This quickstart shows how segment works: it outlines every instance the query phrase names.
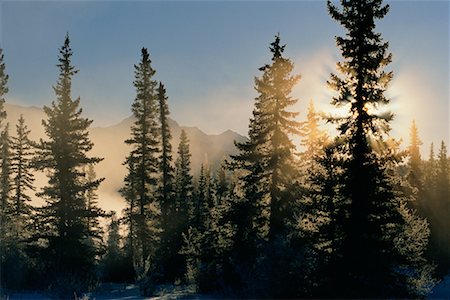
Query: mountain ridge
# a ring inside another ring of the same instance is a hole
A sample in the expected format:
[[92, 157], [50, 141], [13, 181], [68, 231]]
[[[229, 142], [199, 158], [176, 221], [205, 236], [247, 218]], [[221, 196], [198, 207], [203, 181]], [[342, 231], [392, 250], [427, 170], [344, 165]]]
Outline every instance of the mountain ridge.
[[[130, 116], [112, 125], [104, 127], [97, 126], [89, 128], [89, 136], [94, 145], [89, 155], [105, 158], [96, 167], [97, 176], [106, 178], [98, 189], [99, 203], [103, 209], [120, 211], [126, 204], [117, 191], [123, 186], [123, 179], [126, 174], [126, 168], [123, 163], [131, 148], [123, 142], [130, 137], [130, 127], [134, 121], [134, 117]], [[171, 129], [173, 162], [175, 161], [181, 130], [185, 130], [190, 142], [192, 174], [196, 176], [202, 163], [207, 159], [212, 171], [215, 171], [226, 157], [237, 152], [233, 141], [243, 141], [247, 139], [232, 130], [227, 130], [222, 133], [209, 135], [197, 127], [180, 126], [175, 120], [169, 118], [169, 125]], [[41, 121], [47, 118], [43, 109], [33, 106], [29, 107], [9, 103], [5, 103], [5, 109], [7, 113], [7, 120], [10, 124], [10, 134], [15, 136], [15, 126], [19, 117], [23, 115], [26, 124], [31, 131], [30, 139], [36, 141], [46, 136]], [[36, 185], [38, 189], [46, 183], [46, 178], [41, 174], [36, 174]], [[35, 203], [40, 203], [39, 199], [34, 199]]]

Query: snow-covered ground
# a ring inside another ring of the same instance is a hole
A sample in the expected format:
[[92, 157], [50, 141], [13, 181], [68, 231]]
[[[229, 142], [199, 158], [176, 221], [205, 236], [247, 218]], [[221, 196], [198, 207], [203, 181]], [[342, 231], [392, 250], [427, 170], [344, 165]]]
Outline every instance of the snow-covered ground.
[[[101, 285], [97, 291], [83, 295], [78, 295], [78, 299], [83, 300], [93, 299], [100, 300], [114, 299], [117, 300], [135, 300], [140, 299], [151, 300], [191, 299], [210, 299], [213, 297], [196, 294], [192, 288], [185, 286], [164, 285], [156, 287], [155, 296], [146, 298], [139, 295], [139, 288], [137, 285], [129, 284], [122, 284], [106, 283]], [[13, 300], [36, 300], [53, 299], [42, 293], [33, 293], [16, 293], [8, 295], [6, 299]]]
[[[78, 299], [83, 300], [93, 299], [100, 300], [108, 300], [112, 299], [119, 300], [139, 300], [143, 299], [148, 300], [161, 300], [184, 299], [212, 299], [212, 295], [202, 295], [196, 294], [192, 288], [185, 286], [164, 285], [156, 287], [155, 296], [144, 298], [140, 296], [138, 286], [130, 284], [122, 284], [106, 283], [101, 285], [97, 291], [85, 295], [81, 295]], [[437, 285], [434, 288], [428, 296], [427, 299], [450, 299], [450, 273]], [[30, 293], [15, 293], [7, 296], [7, 300], [37, 300], [52, 299], [48, 296], [41, 293]]]

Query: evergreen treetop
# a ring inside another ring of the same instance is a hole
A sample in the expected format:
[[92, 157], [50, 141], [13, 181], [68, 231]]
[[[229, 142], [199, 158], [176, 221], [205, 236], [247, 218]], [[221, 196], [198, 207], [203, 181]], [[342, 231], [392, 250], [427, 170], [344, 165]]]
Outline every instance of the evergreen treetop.
[[5, 98], [4, 97], [8, 92], [7, 82], [8, 82], [9, 77], [6, 73], [6, 66], [5, 66], [3, 50], [4, 49], [0, 48], [0, 127], [4, 125], [1, 123], [6, 117], [6, 112], [4, 109]]

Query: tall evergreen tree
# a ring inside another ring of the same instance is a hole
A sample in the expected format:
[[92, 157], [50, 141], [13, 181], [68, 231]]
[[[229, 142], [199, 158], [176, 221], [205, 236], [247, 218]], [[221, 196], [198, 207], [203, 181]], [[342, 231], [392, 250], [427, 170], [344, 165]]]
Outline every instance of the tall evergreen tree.
[[170, 205], [171, 199], [172, 201], [174, 169], [172, 165], [172, 148], [171, 141], [172, 137], [169, 125], [169, 110], [167, 100], [166, 91], [163, 84], [160, 82], [158, 89], [159, 115], [159, 120], [161, 128], [161, 144], [160, 169], [162, 174], [161, 183], [161, 203], [164, 208], [162, 211], [163, 219], [169, 213], [172, 208]]
[[[423, 245], [426, 241], [429, 233], [421, 220], [414, 216], [414, 212], [404, 208], [405, 197], [396, 188], [397, 184], [392, 174], [393, 155], [387, 150], [380, 150], [378, 146], [384, 146], [383, 136], [390, 129], [389, 122], [394, 116], [390, 113], [378, 114], [376, 109], [389, 102], [384, 93], [393, 76], [391, 72], [385, 72], [383, 68], [391, 62], [392, 56], [388, 51], [388, 43], [382, 41], [381, 34], [375, 32], [375, 20], [384, 18], [390, 7], [382, 4], [382, 0], [363, 0], [351, 1], [341, 0], [341, 9], [328, 1], [328, 9], [331, 17], [340, 23], [346, 30], [346, 37], [337, 37], [336, 41], [344, 60], [336, 65], [342, 76], [331, 74], [329, 85], [339, 93], [331, 103], [338, 106], [348, 105], [350, 111], [347, 115], [336, 120], [340, 133], [344, 137], [342, 154], [346, 157], [343, 165], [345, 179], [342, 190], [346, 217], [341, 225], [343, 230], [342, 245], [338, 250], [334, 286], [329, 289], [339, 297], [411, 297], [423, 294], [429, 286], [429, 276], [423, 256]], [[398, 237], [406, 237], [413, 247], [409, 248], [404, 244], [398, 243]], [[414, 234], [406, 236], [412, 230]], [[412, 248], [418, 250], [408, 252]]]
[[422, 143], [419, 138], [418, 131], [415, 120], [413, 120], [410, 131], [410, 144], [408, 150], [409, 157], [408, 164], [409, 171], [408, 176], [408, 180], [410, 184], [415, 190], [415, 194], [416, 198], [420, 203], [423, 199], [423, 181], [422, 162], [420, 154], [420, 146]]
[[[2, 195], [0, 206], [0, 270], [2, 273], [0, 276], [1, 280], [0, 285], [0, 295], [3, 295], [3, 287], [5, 282], [3, 280], [5, 277], [2, 270], [4, 269], [5, 254], [6, 252], [5, 247], [7, 236], [7, 232], [6, 227], [9, 222], [7, 213], [8, 207], [7, 199], [3, 197], [6, 192], [6, 190], [4, 194], [2, 187], [0, 185], [0, 191]], [[5, 96], [8, 92], [8, 88], [7, 85], [9, 77], [6, 73], [6, 66], [5, 66], [3, 50], [4, 49], [0, 48], [0, 132], [3, 132], [3, 122], [6, 118], [6, 111], [4, 110]], [[2, 163], [7, 158], [1, 157]], [[2, 149], [2, 155], [4, 152]]]
[[[0, 193], [1, 215], [1, 220], [2, 222], [0, 230], [1, 235], [0, 240], [1, 244], [0, 247], [6, 247], [12, 242], [11, 237], [12, 239], [13, 228], [12, 224], [13, 220], [11, 213], [13, 208], [11, 203], [12, 181], [11, 159], [11, 155], [9, 129], [9, 123], [7, 123], [3, 130], [0, 133], [0, 151], [1, 155], [0, 160]], [[7, 250], [3, 248], [1, 253], [2, 261], [5, 257]]]
[[43, 106], [48, 119], [42, 122], [48, 139], [39, 142], [34, 164], [35, 168], [45, 172], [48, 177], [48, 183], [37, 195], [45, 199], [45, 205], [39, 209], [42, 231], [38, 232], [36, 237], [47, 241], [42, 256], [46, 264], [46, 271], [49, 287], [65, 297], [92, 287], [95, 282], [95, 274], [94, 270], [96, 250], [91, 247], [87, 242], [90, 233], [85, 220], [90, 215], [94, 218], [98, 216], [93, 208], [87, 209], [86, 193], [98, 187], [103, 179], [97, 179], [89, 181], [85, 179], [84, 168], [91, 164], [96, 164], [103, 159], [95, 157], [89, 157], [88, 152], [92, 149], [93, 145], [89, 138], [88, 129], [92, 121], [82, 117], [82, 111], [79, 98], [73, 100], [71, 95], [72, 87], [72, 77], [79, 72], [71, 63], [72, 53], [68, 34], [60, 51], [58, 67], [60, 72], [57, 83], [54, 89], [57, 99], [49, 106]]
[[439, 265], [439, 271], [444, 274], [448, 271], [450, 264], [449, 258], [450, 256], [450, 235], [449, 231], [450, 225], [450, 174], [449, 161], [446, 144], [442, 140], [437, 157], [436, 166], [436, 193], [435, 198], [429, 219], [431, 219], [433, 233], [432, 236], [432, 245], [433, 257]]
[[29, 220], [31, 212], [31, 205], [28, 203], [31, 201], [30, 192], [35, 191], [34, 182], [34, 176], [31, 163], [34, 155], [34, 148], [31, 141], [28, 136], [30, 132], [22, 115], [21, 115], [16, 126], [16, 136], [11, 137], [11, 146], [12, 150], [11, 159], [11, 170], [13, 174], [12, 185], [12, 214], [15, 220], [15, 233], [17, 237], [22, 237], [25, 232], [25, 227]]
[[136, 161], [131, 153], [123, 164], [127, 166], [126, 167], [128, 172], [124, 180], [124, 185], [119, 191], [120, 193], [127, 203], [127, 207], [124, 209], [122, 221], [126, 224], [128, 228], [127, 237], [124, 247], [125, 253], [125, 258], [128, 262], [129, 266], [133, 269], [133, 279], [136, 277], [133, 260], [134, 260], [136, 233], [136, 218], [134, 217], [137, 211], [136, 169], [135, 167]]
[[0, 270], [1, 285], [6, 288], [13, 289], [19, 289], [27, 287], [27, 281], [29, 274], [29, 259], [25, 253], [26, 247], [25, 241], [30, 238], [30, 231], [32, 207], [29, 203], [30, 197], [24, 193], [27, 189], [34, 190], [32, 185], [33, 179], [29, 169], [30, 151], [30, 142], [27, 137], [28, 131], [23, 124], [23, 118], [20, 118], [17, 127], [17, 137], [9, 137], [9, 123], [7, 123], [0, 137], [2, 153], [1, 167], [2, 200], [5, 210], [6, 215], [4, 217], [5, 223], [1, 225], [4, 239], [0, 240], [2, 255]]
[[[190, 222], [194, 218], [193, 191], [194, 193], [193, 183], [193, 179], [191, 172], [189, 142], [186, 132], [182, 129], [178, 149], [178, 156], [175, 163], [176, 168], [175, 173], [175, 185], [174, 189], [175, 193], [175, 198], [176, 224], [174, 230], [174, 235], [176, 238], [173, 244], [173, 248], [179, 253], [181, 250], [184, 242], [183, 237], [183, 233], [187, 234]], [[186, 264], [185, 259], [180, 253], [174, 261], [179, 266], [184, 266], [177, 270], [178, 276], [181, 276], [185, 274], [185, 266]]]
[[290, 194], [290, 189], [295, 172], [293, 168], [293, 155], [294, 145], [288, 136], [298, 133], [299, 124], [292, 119], [298, 114], [287, 110], [298, 101], [290, 96], [292, 88], [300, 80], [300, 75], [292, 76], [293, 64], [291, 60], [282, 56], [285, 46], [280, 45], [280, 37], [276, 36], [275, 41], [271, 44], [270, 51], [273, 55], [271, 64], [259, 68], [263, 73], [262, 78], [255, 78], [255, 88], [259, 95], [256, 99], [255, 107], [249, 128], [249, 140], [243, 143], [237, 143], [239, 154], [231, 157], [239, 167], [247, 171], [243, 178], [245, 187], [246, 199], [250, 204], [268, 212], [268, 219], [260, 226], [262, 237], [273, 239], [275, 235], [283, 233], [286, 223], [291, 211]]
[[188, 222], [193, 219], [194, 215], [193, 194], [194, 189], [193, 186], [193, 178], [191, 174], [191, 168], [190, 161], [191, 155], [189, 147], [189, 140], [184, 130], [181, 130], [180, 140], [178, 148], [178, 156], [176, 160], [175, 192], [176, 194], [176, 209], [183, 223], [183, 231], [186, 231]]
[[141, 48], [141, 59], [138, 65], [135, 65], [135, 76], [134, 85], [136, 89], [136, 96], [132, 106], [132, 110], [135, 121], [131, 128], [131, 138], [124, 142], [133, 148], [126, 160], [130, 171], [125, 180], [128, 187], [126, 194], [127, 200], [135, 206], [133, 210], [129, 211], [134, 226], [133, 233], [136, 238], [133, 242], [133, 261], [138, 281], [143, 283], [141, 292], [146, 294], [145, 279], [154, 259], [160, 232], [159, 222], [160, 208], [156, 195], [159, 175], [159, 142], [160, 134], [158, 123], [157, 83], [153, 78], [155, 71], [151, 66], [151, 62], [147, 48]]
[[[243, 172], [241, 178], [245, 195], [233, 205], [234, 219], [237, 229], [235, 237], [235, 260], [243, 266], [247, 264], [247, 272], [253, 269], [258, 258], [258, 248], [268, 242], [272, 247], [276, 241], [285, 240], [288, 230], [287, 224], [291, 221], [295, 195], [294, 190], [295, 184], [293, 178], [297, 178], [297, 172], [294, 166], [294, 145], [289, 136], [298, 133], [300, 124], [293, 120], [297, 113], [292, 112], [288, 109], [298, 101], [290, 96], [293, 86], [300, 80], [300, 75], [291, 75], [294, 65], [290, 59], [283, 57], [285, 46], [280, 44], [280, 38], [278, 34], [270, 47], [272, 62], [260, 68], [263, 73], [260, 78], [255, 78], [255, 88], [258, 93], [253, 114], [249, 127], [249, 141], [235, 144], [240, 152], [232, 158], [232, 163]], [[267, 273], [274, 278], [268, 282], [273, 283], [279, 279], [273, 270]], [[272, 263], [278, 259], [267, 254], [263, 256]], [[282, 269], [282, 267], [274, 265], [274, 268]], [[272, 288], [273, 292], [281, 288]]]
[[342, 206], [345, 202], [342, 195], [343, 177], [342, 158], [340, 154], [340, 144], [332, 143], [322, 149], [311, 162], [312, 166], [306, 170], [306, 187], [300, 198], [297, 210], [300, 217], [296, 225], [296, 231], [292, 240], [297, 245], [298, 251], [305, 257], [300, 262], [300, 277], [305, 280], [300, 285], [295, 287], [296, 295], [303, 297], [326, 297], [327, 293], [331, 296], [333, 292], [322, 288], [326, 286], [330, 286], [335, 279], [333, 278], [335, 254], [341, 245], [342, 235], [343, 210]]
[[175, 199], [174, 194], [174, 168], [172, 164], [172, 148], [171, 141], [172, 137], [169, 125], [169, 109], [167, 101], [166, 90], [161, 82], [158, 87], [159, 117], [161, 136], [161, 153], [159, 159], [159, 166], [161, 174], [159, 192], [159, 200], [161, 208], [161, 227], [163, 231], [161, 238], [160, 257], [165, 281], [173, 282], [180, 267], [174, 264], [174, 258], [178, 256], [178, 250], [173, 247], [173, 241], [179, 239], [176, 235], [176, 230], [174, 227], [176, 223]]
[[1, 183], [1, 201], [2, 205], [5, 209], [5, 212], [9, 214], [11, 209], [11, 202], [12, 182], [11, 159], [11, 139], [9, 133], [9, 123], [7, 123], [5, 127], [2, 131], [0, 136], [1, 156], [1, 172], [0, 176], [1, 180], [0, 185]]

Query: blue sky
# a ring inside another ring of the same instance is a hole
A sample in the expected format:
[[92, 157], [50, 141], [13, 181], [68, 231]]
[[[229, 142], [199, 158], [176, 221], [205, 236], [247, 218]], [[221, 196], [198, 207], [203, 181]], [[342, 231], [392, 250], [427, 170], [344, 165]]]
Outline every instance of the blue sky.
[[[343, 33], [341, 27], [328, 16], [325, 1], [64, 1], [0, 1], [1, 18], [0, 45], [4, 49], [10, 88], [7, 101], [23, 105], [44, 106], [54, 99], [52, 86], [56, 81], [58, 48], [62, 45], [65, 33], [69, 32], [74, 52], [73, 62], [81, 71], [74, 79], [74, 96], [80, 96], [86, 115], [95, 120], [94, 125], [104, 126], [113, 124], [130, 115], [130, 106], [134, 98], [133, 79], [133, 64], [138, 63], [141, 46], [149, 49], [157, 79], [166, 83], [172, 117], [183, 125], [197, 126], [208, 133], [218, 133], [230, 129], [245, 135], [255, 95], [253, 88], [254, 76], [259, 75], [258, 68], [270, 60], [268, 47], [278, 31], [287, 47], [285, 54], [295, 62], [295, 71], [303, 76], [293, 93], [300, 100], [296, 108], [302, 119], [308, 102], [312, 98], [324, 112], [333, 108], [329, 104], [331, 94], [325, 83], [340, 57], [333, 37]], [[427, 148], [431, 141], [449, 140], [449, 1], [387, 1], [391, 6], [390, 13], [378, 23], [377, 29], [389, 43], [395, 61], [387, 68], [394, 71], [394, 80], [388, 94], [392, 99], [391, 109], [397, 116], [392, 134], [408, 140], [408, 128], [412, 119], [416, 119], [421, 137]]]

